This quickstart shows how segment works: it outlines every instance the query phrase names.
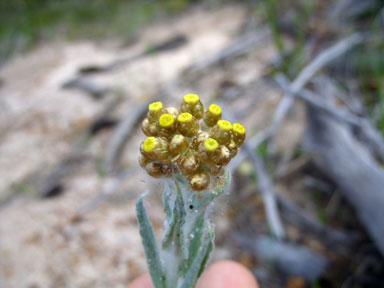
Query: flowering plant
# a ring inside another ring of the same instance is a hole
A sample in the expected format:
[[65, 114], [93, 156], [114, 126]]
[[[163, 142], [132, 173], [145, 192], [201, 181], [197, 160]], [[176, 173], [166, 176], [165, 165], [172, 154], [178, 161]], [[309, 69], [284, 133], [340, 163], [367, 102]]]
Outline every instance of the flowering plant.
[[149, 105], [147, 117], [142, 121], [142, 131], [147, 137], [140, 146], [141, 155], [139, 161], [140, 165], [152, 177], [164, 179], [166, 188], [163, 194], [163, 203], [166, 216], [165, 225], [165, 230], [159, 250], [152, 227], [143, 204], [144, 193], [137, 201], [137, 216], [150, 274], [155, 288], [185, 288], [194, 287], [197, 280], [204, 270], [214, 246], [214, 230], [208, 218], [207, 209], [214, 200], [225, 191], [230, 182], [230, 172], [226, 166], [237, 153], [245, 139], [245, 128], [239, 123], [232, 124], [228, 121], [221, 119], [222, 113], [221, 107], [213, 103], [206, 111], [197, 94], [186, 94], [179, 109], [171, 107], [165, 108], [161, 102], [155, 102]]

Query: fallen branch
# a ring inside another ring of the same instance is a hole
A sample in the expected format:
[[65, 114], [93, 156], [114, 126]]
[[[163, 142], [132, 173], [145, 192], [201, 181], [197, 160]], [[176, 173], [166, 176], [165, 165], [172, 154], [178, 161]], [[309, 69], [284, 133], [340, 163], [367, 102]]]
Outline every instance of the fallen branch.
[[67, 89], [78, 89], [88, 94], [93, 98], [97, 100], [101, 99], [105, 94], [109, 92], [109, 89], [91, 81], [91, 80], [81, 77], [77, 76], [73, 79], [68, 81], [62, 85], [62, 88]]
[[117, 69], [122, 66], [133, 62], [147, 56], [157, 53], [165, 52], [174, 49], [176, 49], [186, 44], [188, 40], [184, 35], [176, 35], [168, 39], [151, 47], [151, 48], [130, 57], [117, 59], [105, 65], [90, 65], [82, 67], [78, 70], [80, 74], [91, 74], [109, 72]]
[[236, 242], [242, 247], [247, 250], [258, 259], [270, 263], [272, 262], [276, 270], [286, 277], [293, 276], [303, 277], [307, 282], [312, 282], [320, 277], [324, 272], [329, 263], [329, 261], [323, 256], [310, 250], [306, 247], [281, 241], [264, 236], [245, 235], [237, 233], [233, 237]]
[[339, 122], [322, 111], [315, 106], [308, 104], [308, 117], [309, 123], [304, 140], [304, 148], [314, 156], [314, 160], [316, 164], [340, 189], [345, 197], [355, 209], [357, 215], [361, 222], [365, 227], [378, 247], [382, 254], [384, 254], [384, 225], [381, 223], [384, 218], [384, 194], [382, 193], [384, 185], [384, 173], [382, 169], [373, 158], [365, 146], [356, 139], [349, 126]]
[[254, 169], [257, 175], [258, 182], [257, 183], [262, 196], [265, 207], [268, 222], [273, 235], [278, 239], [281, 239], [285, 237], [285, 233], [284, 228], [279, 215], [276, 200], [276, 192], [274, 188], [273, 184], [268, 175], [265, 169], [264, 162], [252, 151], [248, 145], [244, 144], [243, 148], [248, 157], [251, 162]]

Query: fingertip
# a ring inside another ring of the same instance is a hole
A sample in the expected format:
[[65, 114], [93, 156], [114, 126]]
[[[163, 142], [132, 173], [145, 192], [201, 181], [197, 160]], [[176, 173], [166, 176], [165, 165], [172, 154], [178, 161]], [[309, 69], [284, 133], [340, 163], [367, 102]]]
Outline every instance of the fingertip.
[[127, 288], [152, 288], [154, 287], [151, 280], [150, 276], [148, 274], [146, 275], [141, 276], [133, 281]]
[[221, 261], [212, 265], [207, 270], [202, 276], [199, 281], [197, 287], [200, 288], [233, 288], [237, 287], [246, 288], [259, 288], [258, 284], [252, 273], [248, 269], [242, 265], [233, 261]]

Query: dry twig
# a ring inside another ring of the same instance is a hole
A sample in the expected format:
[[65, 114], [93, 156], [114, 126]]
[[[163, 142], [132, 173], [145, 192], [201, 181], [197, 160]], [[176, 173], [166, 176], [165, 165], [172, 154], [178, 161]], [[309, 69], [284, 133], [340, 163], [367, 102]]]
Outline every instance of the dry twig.
[[288, 92], [284, 94], [284, 96], [282, 100], [279, 104], [275, 112], [272, 124], [270, 130], [271, 137], [276, 134], [276, 131], [285, 117], [294, 102], [294, 98], [298, 92], [302, 89], [315, 74], [324, 67], [335, 59], [363, 41], [364, 37], [360, 33], [355, 33], [323, 51], [308, 65], [302, 70], [296, 78], [289, 86]]
[[235, 58], [246, 54], [253, 50], [257, 44], [261, 43], [261, 41], [270, 35], [270, 30], [264, 27], [252, 33], [248, 33], [237, 39], [230, 45], [221, 51], [209, 57], [186, 68], [183, 74], [186, 75], [195, 74], [207, 69], [208, 68], [223, 62], [231, 58]]
[[[265, 207], [267, 219], [269, 225], [272, 233], [276, 238], [282, 240], [285, 236], [285, 231], [279, 215], [276, 200], [276, 192], [274, 188], [273, 184], [268, 174], [265, 169], [263, 160], [257, 156], [249, 145], [246, 141], [243, 145], [243, 152], [248, 158], [250, 160], [257, 175], [258, 185]], [[233, 122], [235, 122], [234, 116], [229, 112], [224, 103], [220, 103], [222, 107], [227, 119], [229, 119]]]
[[379, 131], [373, 127], [369, 119], [362, 117], [357, 116], [344, 109], [334, 107], [329, 101], [325, 101], [323, 100], [310, 90], [304, 89], [295, 94], [290, 91], [290, 87], [287, 78], [282, 75], [277, 75], [275, 78], [280, 87], [289, 95], [293, 98], [293, 94], [294, 95], [312, 106], [317, 108], [338, 120], [339, 121], [346, 123], [352, 126], [355, 130], [361, 140], [366, 143], [373, 153], [383, 162], [384, 160], [384, 141], [382, 136]]

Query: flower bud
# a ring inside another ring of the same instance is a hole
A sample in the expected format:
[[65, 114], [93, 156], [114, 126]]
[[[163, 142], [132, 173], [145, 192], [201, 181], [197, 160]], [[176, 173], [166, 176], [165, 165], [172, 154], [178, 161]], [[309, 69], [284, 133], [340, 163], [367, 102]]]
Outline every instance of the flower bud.
[[240, 124], [238, 123], [234, 123], [232, 129], [233, 127], [232, 136], [234, 141], [238, 147], [241, 147], [245, 139], [246, 133], [246, 128]]
[[196, 151], [202, 142], [203, 144], [209, 137], [209, 133], [204, 131], [198, 131], [195, 137], [193, 138], [192, 142], [192, 146]]
[[146, 136], [156, 136], [157, 134], [156, 124], [155, 122], [151, 123], [149, 122], [148, 118], [145, 118], [142, 122], [142, 123], [141, 127], [143, 132]]
[[218, 158], [219, 146], [218, 142], [214, 139], [212, 138], [208, 138], [205, 142], [200, 144], [198, 150], [201, 161], [211, 164], [217, 164], [219, 159]]
[[180, 107], [180, 112], [182, 113], [187, 112], [191, 114], [196, 118], [199, 119], [203, 118], [204, 111], [204, 107], [200, 100], [199, 96], [195, 94], [188, 94], [184, 96], [183, 101], [183, 102]]
[[196, 118], [192, 116], [192, 114], [191, 114], [187, 112], [180, 114], [177, 119], [177, 127], [179, 132], [183, 135], [189, 137], [193, 137], [198, 132], [199, 128], [199, 124]]
[[186, 176], [190, 175], [196, 171], [199, 166], [199, 162], [198, 158], [194, 155], [193, 154], [191, 155], [180, 158], [178, 167], [185, 177]]
[[231, 141], [227, 146], [227, 147], [229, 150], [231, 154], [231, 158], [233, 158], [237, 155], [238, 151], [238, 148], [236, 144], [232, 139]]
[[171, 175], [171, 169], [167, 166], [160, 163], [154, 162], [150, 162], [152, 163], [147, 164], [145, 168], [147, 173], [151, 176], [155, 178], [164, 177], [170, 177]]
[[140, 153], [141, 151], [142, 155], [147, 157], [153, 160], [157, 160], [165, 163], [168, 162], [168, 145], [167, 141], [163, 138], [157, 137], [152, 137], [153, 136], [146, 138], [146, 139], [142, 144], [140, 148]]
[[192, 176], [190, 179], [190, 188], [196, 191], [200, 191], [205, 190], [208, 186], [210, 182], [210, 178], [209, 174], [205, 172], [201, 172]]
[[228, 164], [231, 159], [231, 155], [230, 151], [226, 146], [222, 145], [218, 148], [218, 162], [217, 164], [224, 166]]
[[232, 139], [232, 125], [229, 121], [225, 120], [219, 120], [215, 126], [211, 129], [210, 136], [211, 137], [217, 140], [218, 144], [225, 145], [229, 144]]
[[166, 109], [165, 107], [166, 113], [173, 115], [176, 120], [177, 116], [178, 118], [179, 112], [175, 107], [167, 107]]
[[158, 122], [157, 123], [157, 131], [158, 135], [164, 137], [168, 138], [174, 133], [176, 129], [176, 125], [174, 116], [170, 114], [166, 113], [161, 115]]
[[221, 118], [222, 114], [222, 110], [221, 107], [215, 104], [211, 104], [208, 109], [204, 113], [203, 119], [205, 124], [209, 127], [213, 127]]
[[169, 144], [169, 150], [170, 154], [174, 157], [182, 154], [187, 150], [188, 146], [188, 142], [186, 138], [183, 135], [177, 134], [173, 136], [173, 137]]
[[149, 104], [147, 117], [150, 123], [151, 123], [157, 122], [161, 115], [165, 113], [165, 108], [164, 110], [162, 102], [156, 102]]
[[141, 155], [143, 156], [139, 156], [139, 162], [140, 168], [141, 166], [144, 170], [146, 168], [147, 164], [148, 164], [152, 161], [150, 159], [145, 156]]

